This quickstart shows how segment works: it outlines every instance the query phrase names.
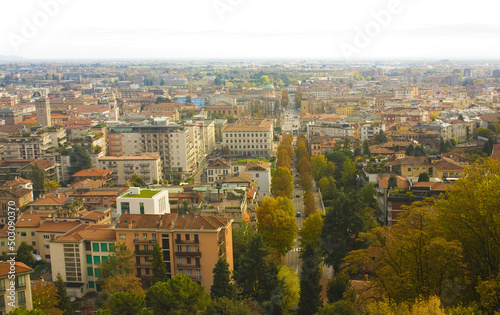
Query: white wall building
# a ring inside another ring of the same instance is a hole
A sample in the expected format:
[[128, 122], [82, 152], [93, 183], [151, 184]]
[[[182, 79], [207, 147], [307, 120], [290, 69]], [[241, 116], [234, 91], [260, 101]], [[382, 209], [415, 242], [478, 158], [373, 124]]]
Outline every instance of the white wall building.
[[168, 197], [168, 190], [158, 190], [142, 189], [138, 187], [131, 187], [126, 193], [116, 198], [117, 210], [119, 214], [127, 213], [130, 214], [161, 214], [170, 213], [170, 207]]

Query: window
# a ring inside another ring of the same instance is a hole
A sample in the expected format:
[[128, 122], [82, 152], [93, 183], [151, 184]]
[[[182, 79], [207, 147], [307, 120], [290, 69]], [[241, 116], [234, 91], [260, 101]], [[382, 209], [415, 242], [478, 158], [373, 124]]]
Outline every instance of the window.
[[5, 290], [5, 280], [3, 279], [1, 280], [0, 281], [0, 292], [6, 291]]
[[85, 249], [86, 251], [90, 251], [91, 249], [91, 243], [88, 241], [83, 242], [85, 243]]
[[148, 275], [150, 274], [150, 269], [148, 268], [145, 269], [145, 274]]
[[5, 300], [3, 295], [1, 296], [0, 297], [0, 308], [5, 308]]
[[139, 203], [140, 210], [140, 214], [144, 214], [144, 203], [142, 202]]
[[49, 235], [43, 235], [43, 239], [48, 240], [49, 239]]
[[190, 240], [190, 235], [189, 234], [185, 234], [185, 240], [188, 241]]
[[187, 270], [187, 275], [192, 275], [192, 270], [190, 269]]
[[124, 213], [130, 213], [130, 206], [128, 202], [122, 202], [121, 205], [121, 211], [122, 215]]
[[18, 305], [22, 305], [26, 304], [25, 292], [24, 291], [20, 291], [19, 293], [18, 291]]
[[411, 168], [412, 167], [408, 168], [408, 172], [411, 172]]
[[23, 235], [25, 237], [26, 236], [26, 232], [22, 232], [20, 233], [22, 237]]
[[103, 262], [108, 260], [108, 256], [102, 256], [102, 258], [101, 258]]
[[96, 278], [99, 277], [100, 273], [100, 269], [97, 268], [93, 271], [95, 271], [95, 276]]
[[144, 245], [144, 250], [147, 251], [149, 250], [149, 246], [148, 245]]
[[119, 239], [126, 239], [126, 234], [119, 234]]
[[26, 276], [17, 276], [16, 279], [16, 288], [24, 288], [26, 286], [25, 277]]
[[183, 274], [183, 269], [179, 269], [179, 274]]
[[182, 257], [178, 257], [178, 264], [181, 265], [182, 265]]
[[138, 233], [134, 233], [134, 240], [139, 240], [139, 234]]
[[90, 288], [94, 288], [95, 286], [95, 285], [94, 281], [89, 281], [88, 284], [89, 289]]
[[92, 256], [90, 255], [86, 255], [86, 258], [87, 264], [91, 264], [92, 262]]
[[152, 236], [152, 240], [156, 241], [156, 234], [153, 233]]
[[99, 243], [92, 243], [92, 247], [93, 251], [99, 252]]
[[143, 233], [143, 239], [146, 240], [147, 240], [147, 233]]
[[186, 264], [189, 265], [191, 264], [191, 258], [186, 258]]
[[99, 265], [100, 263], [100, 256], [94, 256], [94, 265]]
[[198, 268], [196, 271], [196, 278], [200, 279], [201, 277], [201, 272]]
[[101, 251], [103, 252], [107, 252], [108, 250], [108, 248], [107, 243], [101, 243]]
[[93, 276], [93, 268], [91, 267], [87, 267], [87, 275], [89, 276]]
[[186, 252], [190, 252], [191, 250], [190, 251], [191, 247], [190, 246], [186, 246]]
[[177, 246], [177, 251], [180, 252], [182, 251], [182, 247], [181, 246]]
[[195, 243], [198, 243], [199, 241], [198, 234], [194, 234], [194, 239]]

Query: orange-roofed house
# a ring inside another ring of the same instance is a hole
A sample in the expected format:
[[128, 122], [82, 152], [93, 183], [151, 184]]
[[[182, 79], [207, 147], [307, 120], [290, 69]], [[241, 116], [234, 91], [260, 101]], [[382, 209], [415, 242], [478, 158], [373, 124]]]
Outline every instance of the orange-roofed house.
[[13, 184], [5, 182], [0, 188], [0, 225], [3, 226], [6, 222], [7, 215], [10, 207], [10, 209], [17, 209], [26, 205], [33, 201], [33, 197], [32, 190], [18, 186], [17, 184]]
[[88, 169], [82, 170], [72, 175], [73, 181], [74, 182], [76, 183], [82, 181], [86, 179], [97, 180], [103, 180], [107, 182], [111, 181], [113, 172], [111, 170], [99, 169], [95, 168], [92, 168]]
[[59, 257], [59, 259], [52, 259], [51, 264], [52, 274], [60, 273], [66, 285], [68, 295], [76, 298], [80, 298], [89, 291], [100, 292], [102, 288], [97, 283], [100, 274], [102, 263], [107, 260], [111, 250], [115, 245], [116, 238], [115, 231], [108, 225], [80, 224], [71, 230], [58, 235], [49, 243], [51, 257]]
[[54, 193], [52, 194], [48, 194], [34, 201], [27, 206], [26, 211], [31, 211], [32, 213], [57, 214], [58, 216], [73, 217], [81, 210], [82, 206], [82, 202], [64, 194]]
[[51, 262], [51, 257], [55, 257], [58, 261], [57, 256], [51, 255], [50, 248], [50, 242], [57, 237], [65, 234], [73, 230], [78, 227], [82, 223], [78, 220], [64, 220], [64, 218], [46, 218], [37, 230], [35, 234], [36, 234], [37, 244], [39, 250], [39, 254], [42, 258], [48, 262]]
[[[12, 266], [10, 262], [1, 261], [0, 264], [0, 314], [5, 314], [10, 312], [17, 308], [25, 308], [29, 310], [33, 309], [32, 303], [31, 282], [30, 274], [33, 270], [22, 262], [16, 262]], [[11, 278], [13, 274], [15, 278]]]
[[220, 217], [200, 215], [183, 215], [171, 213], [172, 214], [156, 215], [122, 214], [115, 228], [117, 242], [125, 243], [128, 249], [132, 250], [135, 255], [134, 259], [135, 265], [134, 274], [141, 279], [146, 286], [151, 285], [152, 272], [151, 253], [154, 244], [158, 243], [162, 249], [164, 261], [166, 265], [168, 277], [170, 278], [178, 274], [183, 274], [205, 287], [205, 291], [208, 293], [213, 282], [213, 275], [212, 271], [218, 259], [223, 257], [229, 263], [229, 270], [233, 270], [232, 219]]
[[262, 200], [263, 198], [271, 196], [271, 172], [270, 163], [262, 161], [256, 161], [249, 163], [246, 167], [245, 172], [252, 175], [254, 181], [257, 181], [258, 200]]

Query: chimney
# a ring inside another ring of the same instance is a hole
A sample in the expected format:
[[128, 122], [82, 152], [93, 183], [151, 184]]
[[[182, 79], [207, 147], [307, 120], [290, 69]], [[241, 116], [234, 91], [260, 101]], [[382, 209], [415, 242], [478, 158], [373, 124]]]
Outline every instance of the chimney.
[[129, 222], [128, 223], [128, 228], [132, 228], [133, 225], [131, 221]]

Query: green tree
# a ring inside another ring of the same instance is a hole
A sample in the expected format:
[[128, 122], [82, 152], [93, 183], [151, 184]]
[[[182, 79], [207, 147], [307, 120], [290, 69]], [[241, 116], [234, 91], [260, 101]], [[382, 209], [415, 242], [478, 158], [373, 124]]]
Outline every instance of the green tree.
[[327, 287], [327, 295], [329, 303], [334, 303], [344, 298], [344, 293], [351, 287], [351, 283], [350, 278], [346, 275], [342, 273], [338, 275], [333, 279], [329, 280]]
[[322, 287], [320, 283], [321, 275], [320, 263], [321, 261], [318, 250], [311, 243], [307, 243], [304, 250], [301, 255], [301, 258], [303, 262], [302, 267], [302, 271], [300, 277], [300, 296], [297, 313], [299, 315], [310, 315], [315, 314], [322, 305], [321, 295]]
[[415, 154], [415, 146], [414, 148], [413, 144], [410, 144], [407, 148], [405, 152], [405, 155], [408, 156], [414, 156]]
[[57, 290], [57, 294], [58, 300], [57, 308], [63, 311], [65, 315], [74, 314], [75, 312], [74, 308], [67, 293], [66, 289], [66, 285], [63, 280], [62, 276], [58, 273], [56, 278], [56, 282], [54, 284]]
[[343, 169], [341, 172], [342, 178], [342, 182], [345, 189], [351, 188], [355, 188], [356, 186], [356, 182], [357, 170], [356, 165], [350, 158], [346, 158], [343, 164]]
[[199, 311], [204, 309], [209, 305], [211, 300], [209, 295], [204, 293], [204, 287], [199, 285], [183, 274], [178, 274], [166, 282], [158, 282], [149, 289], [146, 294], [147, 298], [150, 302], [153, 308], [153, 313], [161, 315], [163, 314], [170, 315], [195, 314]]
[[145, 298], [145, 292], [142, 286], [141, 279], [138, 278], [132, 274], [122, 274], [108, 277], [105, 281], [102, 296], [106, 299], [110, 296], [116, 293], [121, 292], [125, 292], [140, 296]]
[[239, 301], [229, 299], [225, 297], [222, 297], [212, 301], [212, 303], [208, 306], [203, 314], [206, 315], [251, 315], [250, 308], [243, 304]]
[[294, 208], [290, 199], [281, 197], [273, 198], [267, 197], [262, 200], [256, 210], [257, 218], [257, 225], [259, 233], [262, 237], [267, 245], [271, 247], [279, 257], [283, 256], [293, 248], [294, 243], [298, 230], [297, 222], [294, 216]]
[[276, 262], [267, 258], [270, 253], [261, 236], [258, 234], [253, 237], [245, 252], [240, 258], [239, 268], [234, 271], [234, 278], [243, 298], [252, 298], [259, 302], [263, 302], [273, 295], [273, 291], [279, 287], [279, 283], [278, 274], [279, 270]]
[[385, 132], [382, 131], [381, 130], [379, 134], [375, 136], [375, 143], [378, 144], [384, 143], [388, 141], [387, 136], [383, 133]]
[[321, 237], [325, 263], [334, 267], [340, 271], [340, 264], [349, 251], [356, 249], [361, 245], [356, 240], [359, 233], [365, 230], [368, 222], [370, 221], [366, 215], [365, 206], [359, 193], [355, 190], [351, 190], [346, 193], [340, 191], [337, 195], [337, 198], [332, 201], [332, 206], [327, 208], [322, 230]]
[[39, 198], [39, 196], [45, 192], [44, 188], [44, 184], [47, 177], [47, 176], [46, 172], [35, 163], [33, 163], [31, 167], [31, 172], [30, 176], [33, 183], [33, 187], [34, 197], [35, 199]]
[[319, 155], [315, 156], [311, 156], [311, 169], [312, 175], [315, 180], [319, 180], [324, 177], [334, 176], [335, 172], [335, 165], [333, 162], [329, 162], [324, 155]]
[[324, 177], [319, 180], [318, 185], [318, 186], [321, 191], [321, 195], [324, 201], [327, 200], [332, 200], [335, 196], [337, 192], [337, 189], [336, 182], [333, 176], [328, 176], [330, 177]]
[[133, 260], [134, 254], [126, 247], [125, 243], [119, 243], [112, 247], [107, 261], [102, 261], [101, 268], [101, 272], [100, 279], [104, 281], [106, 279], [111, 276], [124, 275], [132, 274], [134, 270], [134, 264]]
[[489, 314], [495, 314], [495, 311], [500, 310], [500, 274], [495, 278], [488, 280], [480, 280], [478, 285], [476, 289], [479, 294], [480, 298], [480, 306]]
[[321, 241], [320, 237], [324, 219], [322, 213], [318, 211], [316, 211], [304, 220], [302, 228], [299, 232], [299, 242], [301, 250], [304, 250], [306, 244], [311, 243], [313, 244], [315, 248], [320, 249]]
[[54, 284], [46, 282], [37, 281], [32, 284], [31, 289], [33, 308], [42, 310], [47, 313], [52, 314], [62, 314], [63, 312], [55, 307], [58, 305], [58, 300], [57, 291]]
[[281, 266], [278, 275], [278, 277], [282, 283], [282, 287], [284, 300], [283, 300], [281, 308], [282, 308], [285, 314], [288, 314], [298, 303], [300, 295], [300, 287], [299, 278], [293, 269], [289, 267], [285, 266]]
[[152, 272], [153, 274], [152, 279], [152, 283], [153, 285], [158, 282], [166, 282], [168, 279], [166, 266], [163, 260], [163, 255], [162, 250], [159, 244], [155, 243], [153, 247], [152, 254]]
[[395, 175], [391, 175], [388, 181], [388, 189], [390, 190], [395, 188], [398, 187], [397, 183], [397, 179]]
[[34, 247], [30, 244], [24, 241], [22, 241], [17, 250], [16, 262], [17, 261], [21, 262], [32, 268], [35, 266], [35, 260], [33, 254]]
[[294, 98], [295, 104], [296, 107], [299, 108], [301, 107], [302, 95], [302, 88], [300, 87], [298, 87], [295, 92]]
[[42, 310], [35, 309], [29, 310], [28, 310], [25, 308], [17, 308], [12, 311], [6, 314], [9, 315], [46, 315], [46, 313]]
[[147, 185], [143, 178], [136, 174], [133, 174], [130, 179], [128, 183], [131, 187], [143, 187], [141, 188], [147, 187]]
[[471, 282], [474, 287], [478, 284], [479, 278], [486, 280], [494, 278], [499, 274], [500, 260], [500, 226], [500, 178], [500, 162], [492, 159], [485, 159], [484, 161], [475, 163], [465, 169], [461, 178], [455, 182], [454, 189], [447, 190], [447, 197], [436, 201], [436, 210], [439, 216], [440, 227], [442, 226], [448, 239], [459, 241], [463, 249], [463, 256], [468, 268]]
[[369, 141], [365, 139], [363, 142], [363, 155], [368, 156], [369, 156], [370, 158], [371, 154], [369, 146]]
[[282, 89], [282, 96], [281, 101], [282, 107], [288, 107], [289, 105], [289, 94], [287, 89]]
[[369, 247], [351, 252], [345, 261], [349, 271], [357, 273], [373, 270], [375, 277], [374, 283], [378, 290], [395, 302], [412, 301], [420, 297], [426, 299], [434, 295], [439, 296], [449, 304], [458, 300], [460, 293], [461, 279], [463, 275], [462, 250], [458, 241], [447, 241], [442, 237], [440, 229], [437, 224], [437, 216], [433, 208], [433, 199], [428, 199], [422, 202], [414, 202], [398, 216], [398, 222], [390, 228], [382, 227], [360, 235], [360, 239]]
[[83, 146], [75, 145], [77, 146], [74, 146], [72, 151], [70, 155], [70, 165], [68, 169], [68, 171], [69, 175], [73, 175], [79, 171], [92, 168], [92, 161], [90, 155], [85, 147]]
[[61, 186], [60, 184], [55, 181], [47, 181], [49, 182], [45, 182], [43, 186], [45, 192], [49, 192], [57, 188], [60, 188]]
[[212, 299], [220, 298], [225, 297], [229, 299], [234, 299], [236, 294], [235, 286], [231, 282], [231, 272], [229, 268], [229, 265], [225, 259], [219, 258], [213, 270], [214, 277], [213, 278], [213, 283], [211, 287], [211, 295]]
[[306, 218], [310, 215], [314, 213], [316, 210], [316, 203], [313, 192], [309, 189], [304, 192], [304, 197], [303, 201], [304, 207], [304, 214]]
[[278, 169], [274, 171], [271, 184], [271, 189], [274, 196], [279, 197], [277, 196], [292, 198], [293, 190], [293, 178], [288, 168], [283, 167], [278, 167]]
[[146, 305], [144, 297], [137, 295], [133, 293], [125, 292], [117, 292], [110, 296], [107, 301], [110, 310], [113, 315], [133, 315], [140, 314], [142, 310]]
[[243, 220], [239, 225], [233, 228], [233, 252], [234, 270], [238, 269], [240, 258], [244, 253], [248, 247], [252, 239], [256, 233], [250, 224]]
[[420, 173], [418, 178], [418, 182], [429, 182], [430, 178], [428, 173], [424, 172], [422, 173]]

